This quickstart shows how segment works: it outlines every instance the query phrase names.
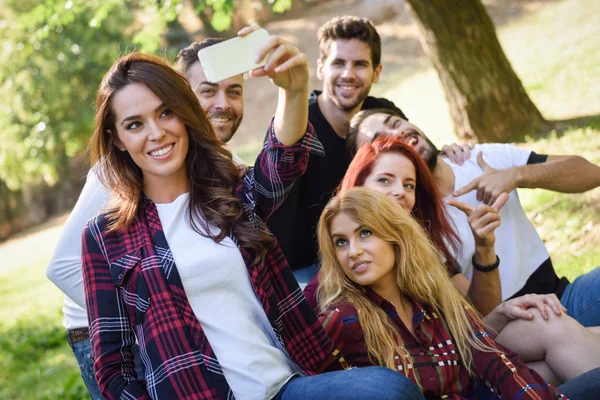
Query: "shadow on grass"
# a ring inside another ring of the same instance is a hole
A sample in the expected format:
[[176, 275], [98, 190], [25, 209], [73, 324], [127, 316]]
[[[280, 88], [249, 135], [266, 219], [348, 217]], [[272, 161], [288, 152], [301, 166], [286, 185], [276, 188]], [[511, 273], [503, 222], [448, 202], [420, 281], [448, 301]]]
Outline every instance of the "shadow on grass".
[[554, 124], [556, 133], [560, 137], [566, 132], [573, 129], [582, 128], [589, 128], [600, 131], [600, 114], [595, 115], [582, 116], [561, 120], [557, 120], [549, 121]]
[[581, 116], [559, 120], [547, 120], [534, 127], [530, 127], [524, 134], [521, 133], [511, 136], [508, 141], [518, 143], [524, 143], [533, 140], [545, 139], [552, 137], [559, 139], [569, 132], [578, 129], [590, 129], [596, 131], [600, 131], [600, 114], [594, 115]]
[[0, 324], [0, 362], [2, 373], [0, 380], [0, 399], [17, 399], [32, 398], [45, 400], [50, 399], [89, 399], [89, 395], [80, 376], [75, 359], [66, 340], [64, 329], [56, 324], [56, 320], [44, 319], [33, 321], [21, 321], [7, 329]]

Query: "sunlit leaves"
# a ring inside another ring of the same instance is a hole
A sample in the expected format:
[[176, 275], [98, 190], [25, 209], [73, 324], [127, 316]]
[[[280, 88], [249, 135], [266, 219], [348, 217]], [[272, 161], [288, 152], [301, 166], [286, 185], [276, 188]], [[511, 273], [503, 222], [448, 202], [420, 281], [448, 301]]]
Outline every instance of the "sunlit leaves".
[[[81, 152], [85, 147], [92, 129], [95, 92], [103, 74], [117, 56], [126, 49], [132, 50], [133, 46], [123, 30], [132, 23], [130, 8], [119, 1], [47, 1], [41, 4], [31, 0], [12, 0], [0, 12], [0, 19], [8, 22], [0, 25], [3, 49], [8, 50], [7, 57], [0, 59], [0, 149], [0, 179], [13, 189], [32, 183], [43, 181], [49, 184], [55, 183], [68, 166], [68, 158]], [[89, 22], [94, 18], [101, 22], [91, 29]]]
[[292, 5], [292, 0], [269, 0], [269, 3], [272, 4], [272, 8], [275, 13], [282, 13], [290, 9]]

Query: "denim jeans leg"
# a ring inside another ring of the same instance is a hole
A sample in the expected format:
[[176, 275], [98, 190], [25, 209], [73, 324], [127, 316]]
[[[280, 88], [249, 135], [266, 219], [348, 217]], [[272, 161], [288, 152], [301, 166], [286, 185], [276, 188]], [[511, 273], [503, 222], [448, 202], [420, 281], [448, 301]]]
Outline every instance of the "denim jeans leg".
[[593, 270], [580, 276], [567, 286], [561, 298], [561, 302], [567, 309], [567, 313], [584, 326], [600, 326], [600, 266]]
[[70, 345], [79, 365], [81, 375], [92, 400], [103, 400], [102, 396], [95, 378], [93, 367], [94, 361], [91, 354], [91, 346], [89, 338]]
[[570, 381], [563, 384], [558, 387], [559, 390], [570, 399], [583, 400], [596, 400], [599, 398], [600, 390], [600, 368], [596, 368], [578, 376]]
[[295, 277], [302, 291], [306, 287], [317, 273], [320, 267], [320, 263], [316, 263], [303, 267], [293, 271]]
[[[79, 365], [81, 375], [92, 400], [104, 400], [97, 383], [95, 379], [95, 375], [93, 367], [94, 361], [91, 352], [91, 346], [90, 339], [86, 339], [75, 343], [69, 343]], [[135, 367], [137, 374], [138, 380], [145, 380], [143, 365], [140, 356], [139, 347], [137, 343], [132, 346], [131, 350], [134, 356]]]
[[385, 367], [366, 367], [364, 368], [353, 368], [348, 370], [329, 372], [313, 376], [300, 376], [292, 378], [280, 391], [274, 400], [328, 400], [333, 399], [356, 400], [425, 400], [418, 386], [401, 374]]

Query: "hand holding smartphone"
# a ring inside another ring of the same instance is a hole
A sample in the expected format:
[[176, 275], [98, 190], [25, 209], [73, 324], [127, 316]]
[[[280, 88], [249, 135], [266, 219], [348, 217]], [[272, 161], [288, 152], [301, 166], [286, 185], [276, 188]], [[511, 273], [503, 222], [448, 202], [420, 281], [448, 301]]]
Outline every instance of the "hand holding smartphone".
[[259, 50], [266, 44], [269, 38], [269, 34], [266, 30], [261, 28], [256, 30], [245, 36], [233, 38], [200, 50], [198, 55], [208, 81], [213, 82], [217, 82], [234, 76], [239, 75], [264, 65], [268, 55], [257, 63], [255, 58], [259, 55]]

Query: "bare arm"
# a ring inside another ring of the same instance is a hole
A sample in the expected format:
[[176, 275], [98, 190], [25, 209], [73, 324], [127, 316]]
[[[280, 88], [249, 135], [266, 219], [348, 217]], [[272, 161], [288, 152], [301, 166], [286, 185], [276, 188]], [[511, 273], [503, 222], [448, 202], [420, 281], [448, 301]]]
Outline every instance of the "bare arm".
[[473, 190], [477, 190], [477, 200], [491, 205], [501, 193], [512, 191], [518, 187], [533, 188], [539, 188], [568, 193], [577, 193], [586, 191], [600, 186], [600, 167], [591, 163], [581, 156], [548, 156], [547, 161], [543, 163], [526, 165], [504, 169], [496, 169], [489, 166], [483, 159], [482, 152], [479, 152], [477, 161], [483, 171], [481, 175], [462, 188], [454, 192], [455, 198]]
[[[474, 269], [471, 282], [462, 274], [456, 274], [452, 279], [454, 285], [463, 295], [467, 296], [473, 305], [482, 316], [486, 316], [502, 301], [501, 292], [500, 278], [498, 269], [488, 272], [481, 272]], [[483, 264], [482, 258], [480, 261], [482, 265], [486, 265], [493, 264], [496, 260], [496, 253], [492, 250], [492, 255], [486, 255], [484, 259], [491, 260], [488, 264]]]
[[600, 166], [591, 163], [584, 158], [576, 155], [568, 156], [560, 156], [555, 155], [549, 156], [545, 163], [527, 165], [522, 167], [514, 168], [516, 176], [518, 187], [533, 188], [540, 188], [567, 193], [580, 193], [600, 186]]
[[[475, 242], [475, 253], [473, 259], [475, 263], [484, 266], [492, 265], [496, 262], [495, 241], [494, 231], [500, 224], [499, 209], [508, 201], [508, 195], [503, 193], [491, 207], [484, 204], [474, 207], [462, 202], [453, 199], [447, 200], [447, 204], [454, 206], [466, 214]], [[458, 289], [467, 294], [476, 309], [484, 316], [494, 309], [501, 301], [501, 291], [500, 278], [498, 269], [485, 272], [473, 268], [471, 283], [467, 285], [465, 276], [460, 274], [454, 278], [454, 282]]]

